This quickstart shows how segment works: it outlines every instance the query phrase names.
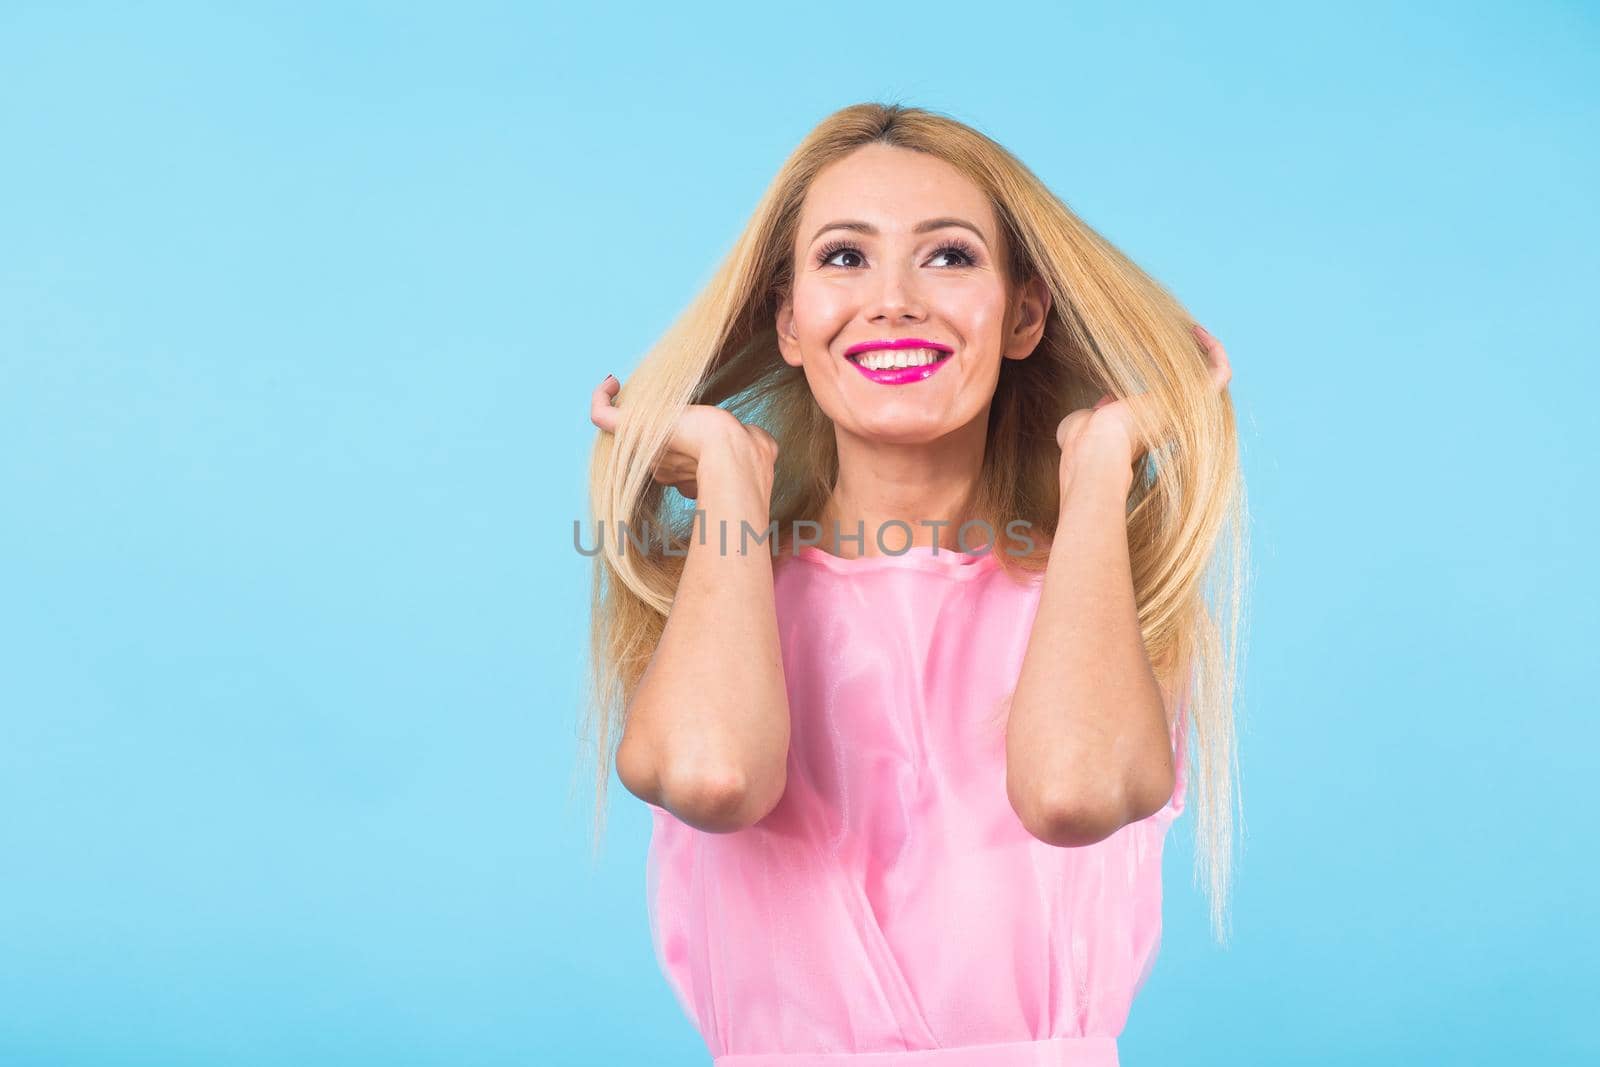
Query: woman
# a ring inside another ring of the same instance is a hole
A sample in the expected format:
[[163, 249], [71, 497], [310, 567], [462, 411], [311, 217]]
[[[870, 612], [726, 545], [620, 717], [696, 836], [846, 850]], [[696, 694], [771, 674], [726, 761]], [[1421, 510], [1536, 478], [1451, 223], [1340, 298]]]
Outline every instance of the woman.
[[609, 769], [653, 810], [647, 881], [652, 937], [665, 976], [720, 1067], [808, 1067], [873, 1052], [872, 1065], [1116, 1064], [1116, 1039], [1160, 944], [1161, 845], [1187, 794], [1189, 723], [1196, 725], [1203, 800], [1200, 823], [1219, 937], [1231, 834], [1232, 702], [1245, 508], [1223, 351], [1174, 298], [1078, 218], [1007, 151], [970, 127], [921, 109], [862, 103], [826, 118], [789, 158], [717, 276], [623, 386], [609, 375], [591, 398], [597, 440], [590, 491], [601, 542], [593, 603], [598, 820]]

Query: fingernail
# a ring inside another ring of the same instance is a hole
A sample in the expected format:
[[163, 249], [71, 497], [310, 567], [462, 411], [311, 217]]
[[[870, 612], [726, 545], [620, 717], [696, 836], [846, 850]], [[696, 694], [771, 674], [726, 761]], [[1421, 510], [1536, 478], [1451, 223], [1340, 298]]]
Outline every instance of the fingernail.
[[614, 375], [608, 373], [605, 379], [607, 381], [613, 381], [617, 380]]

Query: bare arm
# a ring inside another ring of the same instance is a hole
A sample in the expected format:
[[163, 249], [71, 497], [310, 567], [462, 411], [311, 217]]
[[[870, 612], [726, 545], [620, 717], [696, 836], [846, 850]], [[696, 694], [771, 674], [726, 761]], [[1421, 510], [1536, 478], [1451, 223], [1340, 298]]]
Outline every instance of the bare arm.
[[1007, 727], [1007, 790], [1012, 806], [1034, 837], [1059, 846], [1083, 846], [1104, 839], [1122, 826], [1154, 813], [1170, 799], [1175, 782], [1163, 691], [1148, 660], [1139, 627], [1126, 538], [1126, 502], [1132, 475], [1126, 460], [1112, 453], [1103, 461], [1082, 455], [1063, 478], [1060, 519]]
[[[1171, 799], [1176, 782], [1168, 721], [1170, 703], [1187, 674], [1186, 666], [1167, 679], [1157, 679], [1145, 651], [1139, 626], [1126, 534], [1126, 504], [1134, 460], [1170, 431], [1159, 417], [1140, 420], [1139, 411], [1150, 412], [1147, 397], [1106, 395], [1092, 408], [1070, 412], [1059, 425], [1061, 504], [1057, 536], [1047, 565], [1044, 589], [1014, 696], [1007, 732], [1007, 792], [1013, 807], [1033, 835], [1058, 846], [1081, 846], [1102, 840], [1124, 825], [1155, 813]], [[1211, 382], [1221, 395], [1231, 379], [1231, 364], [1222, 344], [1201, 325], [1190, 326], [1206, 361]]]
[[704, 438], [694, 479], [703, 532], [691, 540], [678, 588], [661, 640], [631, 702], [617, 756], [618, 776], [631, 793], [669, 810], [687, 824], [709, 832], [732, 832], [759, 821], [777, 804], [785, 789], [790, 720], [777, 631], [771, 551], [768, 543], [741, 543], [741, 521], [759, 535], [767, 530], [776, 448], [766, 435], [730, 419]]

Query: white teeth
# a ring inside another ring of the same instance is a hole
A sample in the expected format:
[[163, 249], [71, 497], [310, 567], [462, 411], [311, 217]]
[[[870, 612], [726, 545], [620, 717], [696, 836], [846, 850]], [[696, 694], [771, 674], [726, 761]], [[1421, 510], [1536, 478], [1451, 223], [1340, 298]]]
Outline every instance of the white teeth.
[[930, 349], [900, 349], [896, 350], [872, 350], [861, 353], [855, 358], [862, 367], [874, 370], [921, 366], [936, 362], [944, 353]]

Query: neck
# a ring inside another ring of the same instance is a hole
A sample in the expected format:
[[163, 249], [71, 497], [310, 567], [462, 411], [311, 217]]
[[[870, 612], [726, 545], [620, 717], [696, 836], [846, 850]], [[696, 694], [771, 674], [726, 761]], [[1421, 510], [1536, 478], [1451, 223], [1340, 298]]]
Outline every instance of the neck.
[[[959, 525], [970, 518], [983, 463], [987, 414], [970, 425], [934, 441], [908, 444], [873, 441], [838, 431], [839, 477], [821, 516], [821, 548], [835, 555], [855, 557], [898, 554], [908, 545], [947, 550], [959, 551]], [[991, 533], [978, 526], [968, 529], [965, 548], [974, 550], [986, 543]], [[861, 542], [841, 540], [863, 533]], [[835, 522], [841, 541], [835, 543]]]

